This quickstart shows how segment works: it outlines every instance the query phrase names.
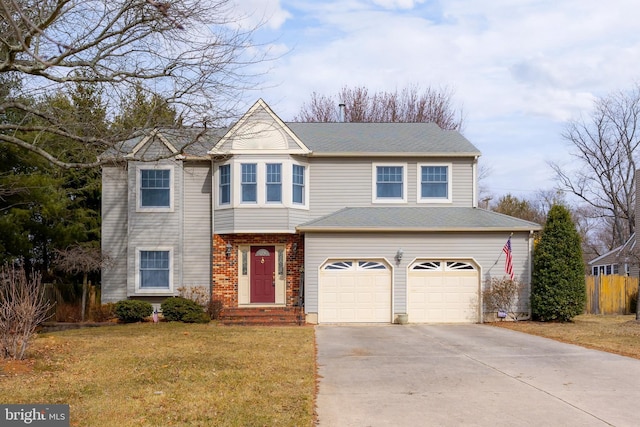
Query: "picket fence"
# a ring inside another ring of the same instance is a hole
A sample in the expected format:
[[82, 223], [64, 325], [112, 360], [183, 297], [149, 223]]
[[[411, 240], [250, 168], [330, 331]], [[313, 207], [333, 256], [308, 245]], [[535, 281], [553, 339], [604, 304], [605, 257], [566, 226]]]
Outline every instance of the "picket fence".
[[586, 310], [586, 314], [630, 314], [635, 313], [635, 306], [638, 294], [638, 283], [639, 279], [636, 277], [613, 275], [601, 275], [599, 276], [586, 276], [587, 299]]

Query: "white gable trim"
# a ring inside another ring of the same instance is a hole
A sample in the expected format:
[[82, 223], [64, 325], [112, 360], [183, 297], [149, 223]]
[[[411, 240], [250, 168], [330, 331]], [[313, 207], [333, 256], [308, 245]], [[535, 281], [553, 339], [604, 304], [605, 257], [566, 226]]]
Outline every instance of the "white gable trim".
[[[208, 153], [212, 155], [219, 154], [234, 154], [238, 153], [249, 154], [280, 153], [299, 154], [309, 154], [312, 152], [271, 109], [262, 99], [259, 99], [231, 128]], [[242, 128], [247, 125], [254, 113], [260, 109], [264, 110], [271, 118], [276, 125], [297, 144], [298, 149], [264, 149], [222, 150], [226, 143], [239, 133]]]

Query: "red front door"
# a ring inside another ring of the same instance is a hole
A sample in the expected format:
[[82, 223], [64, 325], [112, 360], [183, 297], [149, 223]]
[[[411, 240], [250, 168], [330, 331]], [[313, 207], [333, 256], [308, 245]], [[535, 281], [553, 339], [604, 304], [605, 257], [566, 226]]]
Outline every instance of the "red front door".
[[250, 293], [251, 303], [275, 303], [275, 263], [276, 259], [274, 246], [253, 246], [251, 249], [251, 289]]

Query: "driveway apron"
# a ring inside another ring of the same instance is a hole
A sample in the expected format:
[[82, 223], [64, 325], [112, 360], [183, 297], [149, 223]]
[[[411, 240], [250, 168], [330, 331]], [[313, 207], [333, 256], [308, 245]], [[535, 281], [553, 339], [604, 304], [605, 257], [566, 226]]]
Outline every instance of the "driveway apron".
[[317, 400], [318, 424], [323, 427], [344, 426], [635, 426], [640, 425], [640, 360], [587, 349], [513, 331], [485, 325], [361, 325], [355, 326], [323, 325], [316, 327], [318, 358], [319, 390]]

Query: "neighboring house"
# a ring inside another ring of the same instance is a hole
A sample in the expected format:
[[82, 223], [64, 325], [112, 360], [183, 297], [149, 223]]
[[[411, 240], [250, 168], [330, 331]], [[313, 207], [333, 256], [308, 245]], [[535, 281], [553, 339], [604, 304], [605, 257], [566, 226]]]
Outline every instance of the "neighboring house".
[[542, 228], [537, 224], [477, 208], [477, 162], [481, 152], [456, 131], [445, 131], [430, 123], [285, 123], [260, 99], [234, 126], [223, 130], [153, 130], [120, 146], [125, 155], [107, 154], [114, 162], [103, 167], [102, 247], [116, 262], [102, 273], [102, 302], [112, 302], [128, 298], [145, 299], [155, 304], [187, 287], [209, 288], [213, 299], [221, 303], [226, 318], [262, 315], [275, 322], [302, 310], [307, 323], [378, 322], [389, 323], [408, 316], [408, 322], [479, 322], [495, 313], [483, 313], [481, 293], [488, 279], [505, 276], [503, 247], [510, 237], [515, 278], [527, 285], [519, 309], [527, 314], [534, 232]]
[[606, 253], [595, 258], [588, 263], [590, 274], [595, 276], [602, 275], [632, 275], [632, 270], [639, 271], [634, 261], [637, 256], [634, 257], [636, 244], [636, 237], [634, 232], [624, 244]]

